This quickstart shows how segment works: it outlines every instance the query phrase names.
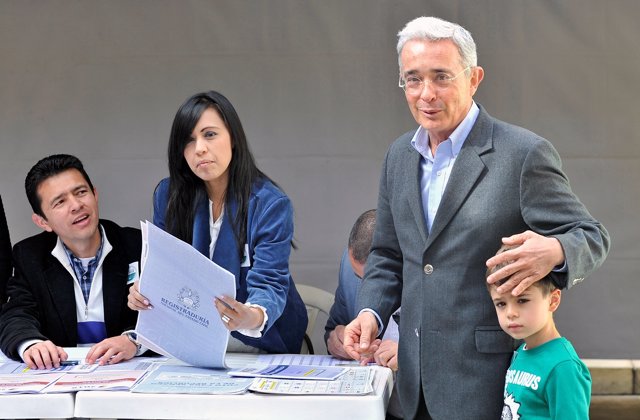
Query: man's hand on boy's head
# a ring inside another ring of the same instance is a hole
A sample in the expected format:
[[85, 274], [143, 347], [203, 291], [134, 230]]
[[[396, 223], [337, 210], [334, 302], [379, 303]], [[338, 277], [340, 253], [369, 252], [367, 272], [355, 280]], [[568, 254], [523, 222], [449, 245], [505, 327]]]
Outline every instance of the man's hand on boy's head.
[[517, 245], [518, 247], [495, 256], [486, 261], [486, 265], [490, 268], [502, 263], [509, 262], [506, 266], [487, 277], [487, 282], [491, 284], [509, 278], [503, 284], [498, 287], [498, 293], [504, 293], [510, 291], [514, 296], [518, 296], [531, 285], [544, 277], [555, 267], [564, 263], [564, 253], [560, 243], [555, 237], [546, 237], [528, 230], [522, 233], [501, 239], [504, 245]]

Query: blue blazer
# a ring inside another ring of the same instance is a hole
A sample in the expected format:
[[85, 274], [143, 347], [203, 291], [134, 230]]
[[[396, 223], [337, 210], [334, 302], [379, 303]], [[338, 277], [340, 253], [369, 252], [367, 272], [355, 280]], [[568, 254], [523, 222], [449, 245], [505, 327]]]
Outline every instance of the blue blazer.
[[325, 345], [328, 340], [330, 333], [339, 325], [346, 325], [354, 319], [357, 315], [356, 305], [357, 303], [357, 296], [361, 286], [362, 280], [359, 279], [353, 271], [348, 258], [348, 249], [345, 248], [340, 263], [340, 267], [338, 285], [335, 294], [335, 300], [330, 310], [329, 316], [325, 328]]
[[[361, 287], [362, 281], [354, 272], [350, 263], [348, 255], [348, 248], [345, 247], [340, 262], [340, 269], [339, 273], [338, 286], [335, 293], [335, 301], [331, 308], [325, 328], [324, 340], [326, 345], [330, 334], [338, 325], [346, 325], [358, 316], [357, 306], [357, 297]], [[398, 325], [396, 319], [396, 314], [400, 316], [400, 309], [398, 309], [390, 319], [385, 328], [383, 339], [390, 339], [394, 341], [398, 341]]]
[[[234, 331], [231, 335], [247, 345], [258, 348], [270, 353], [299, 353], [308, 321], [305, 305], [296, 289], [289, 271], [289, 259], [293, 234], [293, 210], [289, 198], [268, 180], [259, 180], [253, 186], [248, 205], [246, 249], [248, 248], [248, 263], [243, 266], [233, 230], [227, 214], [234, 214], [237, 206], [234, 201], [227, 203], [229, 207], [223, 219], [212, 260], [217, 264], [234, 274], [236, 281], [236, 299], [240, 302], [250, 302], [266, 308], [268, 319], [260, 338], [252, 338]], [[192, 245], [209, 258], [210, 231], [209, 224], [209, 199], [205, 196], [196, 203], [193, 231]], [[165, 178], [159, 183], [154, 194], [154, 212], [153, 223], [166, 231], [165, 220], [169, 189], [169, 178]]]

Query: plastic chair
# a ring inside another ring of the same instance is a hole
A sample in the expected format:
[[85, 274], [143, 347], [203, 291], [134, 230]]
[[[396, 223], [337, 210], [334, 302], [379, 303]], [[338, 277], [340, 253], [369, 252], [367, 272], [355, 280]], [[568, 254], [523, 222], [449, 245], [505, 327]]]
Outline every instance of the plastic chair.
[[334, 295], [322, 289], [312, 286], [301, 284], [296, 284], [296, 287], [307, 309], [308, 321], [308, 325], [306, 330], [301, 353], [314, 354], [314, 349], [310, 338], [314, 330], [317, 318], [320, 312], [324, 313], [328, 316], [335, 299]]

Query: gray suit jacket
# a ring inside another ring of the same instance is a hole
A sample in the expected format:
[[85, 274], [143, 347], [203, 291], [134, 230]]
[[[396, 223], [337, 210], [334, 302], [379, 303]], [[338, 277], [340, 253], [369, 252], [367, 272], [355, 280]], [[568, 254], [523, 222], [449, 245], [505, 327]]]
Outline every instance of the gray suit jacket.
[[496, 253], [503, 237], [529, 230], [559, 239], [566, 257], [567, 273], [554, 274], [554, 281], [561, 287], [568, 287], [580, 281], [602, 263], [608, 251], [609, 237], [604, 227], [593, 218], [571, 190], [558, 154], [549, 142], [529, 131], [493, 118], [481, 107], [480, 114], [457, 158], [429, 235], [421, 203], [419, 153], [409, 144], [414, 132], [406, 133], [392, 144], [386, 156], [381, 175], [376, 230], [363, 284], [359, 296], [359, 308], [372, 308], [385, 320], [401, 305], [398, 385], [404, 413], [407, 418], [415, 417], [422, 389], [428, 411], [434, 419], [495, 419], [500, 417], [505, 373], [516, 343], [500, 327], [485, 282], [486, 260]]

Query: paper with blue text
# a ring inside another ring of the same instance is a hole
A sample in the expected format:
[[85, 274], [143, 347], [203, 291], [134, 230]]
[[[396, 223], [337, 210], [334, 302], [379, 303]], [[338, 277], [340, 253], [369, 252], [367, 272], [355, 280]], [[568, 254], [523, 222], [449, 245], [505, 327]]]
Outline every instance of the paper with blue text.
[[260, 393], [294, 395], [363, 395], [373, 393], [373, 383], [375, 376], [375, 371], [371, 368], [355, 368], [348, 368], [347, 372], [340, 376], [338, 379], [330, 381], [320, 380], [307, 380], [260, 378], [255, 378], [248, 390]]
[[192, 394], [239, 394], [245, 392], [247, 388], [252, 384], [253, 379], [249, 378], [234, 378], [229, 376], [226, 370], [200, 368], [189, 366], [163, 365], [154, 370], [132, 389], [132, 392], [145, 393], [169, 393]]
[[141, 261], [143, 265], [139, 283], [140, 293], [148, 299], [153, 308], [139, 312], [136, 328], [138, 341], [144, 346], [160, 354], [178, 359], [193, 366], [217, 368], [225, 367], [224, 359], [229, 336], [229, 332], [224, 325], [214, 304], [214, 297], [224, 295], [235, 298], [235, 278], [232, 274], [209, 259], [190, 245], [165, 232], [149, 222], [141, 222], [143, 241]]
[[301, 379], [324, 380], [334, 380], [347, 371], [346, 368], [331, 366], [317, 366], [295, 365], [272, 365], [264, 367], [246, 367], [242, 369], [229, 371], [229, 375], [243, 377], [261, 377], [285, 379]]

